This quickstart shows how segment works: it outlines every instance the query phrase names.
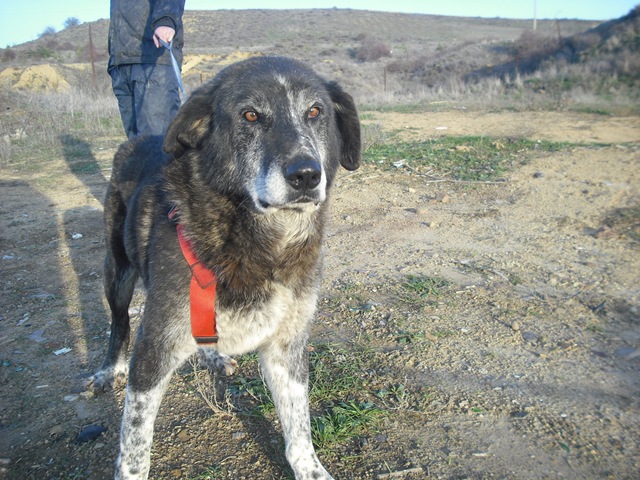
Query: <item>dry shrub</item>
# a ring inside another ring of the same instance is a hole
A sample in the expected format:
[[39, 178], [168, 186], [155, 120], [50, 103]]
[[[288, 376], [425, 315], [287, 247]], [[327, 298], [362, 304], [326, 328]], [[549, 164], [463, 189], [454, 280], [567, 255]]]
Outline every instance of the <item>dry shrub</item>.
[[380, 60], [378, 59], [391, 56], [391, 50], [386, 44], [368, 37], [363, 39], [362, 45], [354, 50], [354, 57], [361, 62]]
[[520, 71], [527, 72], [535, 71], [543, 61], [559, 50], [562, 46], [558, 37], [552, 37], [529, 30], [525, 30], [515, 42], [513, 46], [513, 53]]
[[7, 62], [15, 60], [17, 56], [16, 51], [10, 48], [5, 48], [7, 49], [2, 49], [2, 60], [3, 62]]

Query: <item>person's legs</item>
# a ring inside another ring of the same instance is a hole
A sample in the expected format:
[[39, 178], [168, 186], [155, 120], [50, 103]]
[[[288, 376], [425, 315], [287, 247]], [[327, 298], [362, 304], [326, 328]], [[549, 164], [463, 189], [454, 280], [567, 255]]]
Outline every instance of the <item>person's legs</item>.
[[131, 83], [131, 65], [123, 65], [112, 68], [109, 72], [112, 80], [112, 88], [117, 100], [120, 113], [124, 129], [128, 138], [135, 136], [138, 132], [136, 128], [136, 118], [134, 106], [134, 94]]
[[179, 86], [171, 65], [161, 65], [144, 64], [132, 66], [132, 80], [137, 134], [164, 135], [181, 104]]

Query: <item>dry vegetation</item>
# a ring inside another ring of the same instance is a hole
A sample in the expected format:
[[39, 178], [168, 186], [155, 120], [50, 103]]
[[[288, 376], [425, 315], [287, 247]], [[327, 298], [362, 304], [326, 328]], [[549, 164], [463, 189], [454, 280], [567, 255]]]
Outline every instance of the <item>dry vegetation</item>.
[[[570, 20], [542, 20], [536, 33], [530, 30], [530, 22], [498, 19], [463, 18], [383, 13], [334, 9], [278, 11], [262, 10], [238, 11], [188, 11], [185, 15], [186, 55], [199, 59], [195, 68], [185, 71], [186, 83], [192, 88], [214, 74], [227, 63], [226, 58], [242, 53], [249, 55], [282, 54], [306, 60], [328, 77], [336, 78], [357, 95], [359, 104], [371, 108], [407, 105], [427, 107], [432, 102], [452, 101], [470, 108], [506, 108], [581, 109], [602, 110], [605, 103], [611, 109], [634, 110], [638, 99], [640, 67], [638, 8], [621, 19], [605, 23]], [[68, 68], [69, 64], [86, 64], [90, 60], [88, 24], [69, 26], [61, 32], [44, 36], [35, 41], [0, 50], [0, 67], [5, 68], [50, 63], [73, 88], [86, 89], [92, 85], [90, 69]], [[99, 91], [109, 95], [105, 67], [108, 20], [91, 23]], [[4, 85], [12, 83], [3, 77]]]

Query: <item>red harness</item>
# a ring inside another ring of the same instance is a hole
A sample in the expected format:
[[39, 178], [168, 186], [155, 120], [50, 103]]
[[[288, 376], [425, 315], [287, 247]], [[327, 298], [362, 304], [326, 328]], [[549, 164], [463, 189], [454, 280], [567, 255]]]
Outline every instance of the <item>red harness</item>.
[[183, 225], [177, 222], [177, 212], [174, 206], [168, 214], [169, 220], [176, 225], [177, 235], [182, 252], [191, 270], [192, 275], [190, 286], [190, 311], [192, 335], [199, 345], [217, 343], [218, 339], [216, 327], [215, 301], [216, 295], [217, 279], [214, 272], [206, 267], [196, 256], [191, 241], [186, 238]]

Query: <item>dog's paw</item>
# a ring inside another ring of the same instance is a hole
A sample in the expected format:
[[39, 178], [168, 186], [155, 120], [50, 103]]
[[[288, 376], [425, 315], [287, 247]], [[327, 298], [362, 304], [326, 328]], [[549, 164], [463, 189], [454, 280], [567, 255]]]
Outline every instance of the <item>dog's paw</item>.
[[232, 376], [238, 367], [237, 362], [229, 356], [218, 352], [209, 348], [199, 348], [197, 354], [200, 366], [203, 368], [207, 368], [210, 372], [217, 372], [227, 376]]
[[85, 390], [97, 393], [111, 389], [115, 390], [123, 386], [126, 384], [127, 372], [120, 370], [118, 371], [114, 368], [106, 368], [100, 370], [90, 377], [85, 382]]

